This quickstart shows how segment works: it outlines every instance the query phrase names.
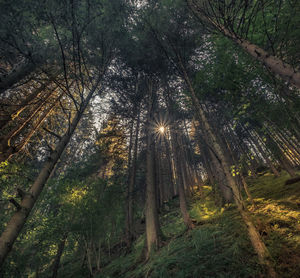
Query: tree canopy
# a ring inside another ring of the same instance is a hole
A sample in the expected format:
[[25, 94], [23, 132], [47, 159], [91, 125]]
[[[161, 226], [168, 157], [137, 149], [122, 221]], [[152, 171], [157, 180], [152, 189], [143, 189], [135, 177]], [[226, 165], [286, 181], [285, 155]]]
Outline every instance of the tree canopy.
[[[218, 1], [194, 0], [134, 0], [4, 1], [0, 2], [0, 155], [0, 277], [269, 277], [298, 277], [300, 255], [299, 244], [299, 191], [292, 189], [299, 185], [300, 155], [300, 70], [299, 66], [300, 22], [300, 2], [295, 0], [285, 1], [228, 0]], [[198, 254], [202, 269], [185, 257], [186, 267], [175, 273], [176, 263], [172, 263], [172, 253], [164, 254], [165, 248], [183, 237], [192, 237], [194, 245], [189, 247], [191, 254]], [[278, 220], [266, 220], [267, 206], [276, 206], [277, 213], [285, 208], [293, 222], [281, 234], [276, 229]], [[238, 236], [236, 251], [226, 245], [235, 243], [233, 237], [225, 235], [231, 230], [222, 217], [229, 220]], [[160, 251], [169, 268], [156, 273], [156, 257]], [[294, 194], [289, 199], [275, 204], [271, 201], [279, 187], [283, 195]], [[225, 246], [219, 257], [209, 252], [219, 243]], [[229, 266], [234, 258], [239, 260], [239, 267], [226, 270], [225, 256]], [[203, 261], [204, 255], [215, 257], [216, 267]], [[279, 252], [287, 234], [291, 235], [284, 251]], [[217, 240], [211, 241], [209, 229], [220, 229], [213, 233]], [[274, 189], [260, 182], [263, 178], [274, 185]], [[280, 260], [289, 251], [292, 257], [285, 262]], [[181, 230], [169, 232], [167, 228], [173, 225]], [[266, 193], [265, 200], [259, 197], [261, 192]], [[248, 262], [241, 262], [243, 256], [249, 258]], [[178, 208], [179, 216], [171, 213]], [[207, 222], [210, 214], [216, 215]], [[140, 265], [147, 265], [142, 272]]]

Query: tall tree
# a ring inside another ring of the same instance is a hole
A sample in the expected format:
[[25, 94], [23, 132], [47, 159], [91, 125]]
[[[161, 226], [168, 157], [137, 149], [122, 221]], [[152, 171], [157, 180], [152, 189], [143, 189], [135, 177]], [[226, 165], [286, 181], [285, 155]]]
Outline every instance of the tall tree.
[[[299, 88], [300, 88], [300, 72], [296, 70], [293, 66], [285, 62], [280, 58], [269, 53], [262, 48], [246, 39], [251, 28], [254, 28], [253, 24], [258, 16], [258, 13], [262, 13], [263, 20], [266, 21], [266, 13], [270, 12], [270, 10], [266, 11], [269, 4], [274, 5], [274, 10], [277, 11], [276, 4], [272, 1], [256, 2], [258, 1], [228, 1], [228, 2], [187, 0], [188, 5], [192, 11], [203, 24], [209, 28], [217, 30], [237, 44], [255, 59], [261, 62], [275, 75], [280, 77], [287, 82]], [[290, 3], [287, 2], [282, 5], [291, 5], [290, 10], [297, 9], [297, 2]], [[274, 17], [286, 16], [283, 14], [275, 14]], [[268, 22], [268, 24], [275, 24], [272, 22]], [[276, 26], [276, 28], [281, 27], [286, 28], [282, 26]], [[285, 30], [286, 32], [290, 32], [290, 30]], [[274, 42], [269, 39], [272, 44]], [[279, 23], [277, 19], [276, 24]]]
[[153, 127], [153, 116], [155, 105], [156, 100], [155, 93], [155, 87], [153, 79], [148, 79], [148, 103], [147, 126], [147, 144], [146, 167], [147, 171], [146, 176], [146, 202], [145, 207], [146, 229], [146, 235], [147, 249], [146, 258], [149, 258], [154, 250], [155, 250], [159, 247], [161, 239], [161, 234], [158, 215], [157, 192], [157, 188], [155, 174], [155, 145]]

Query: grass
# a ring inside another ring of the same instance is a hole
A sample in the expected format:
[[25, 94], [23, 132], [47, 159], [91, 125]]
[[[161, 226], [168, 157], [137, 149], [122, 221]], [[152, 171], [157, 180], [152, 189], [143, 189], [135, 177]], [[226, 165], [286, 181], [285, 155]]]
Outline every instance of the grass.
[[[246, 229], [235, 207], [231, 205], [224, 208], [216, 207], [211, 187], [205, 186], [201, 194], [196, 194], [190, 202], [190, 215], [199, 223], [194, 230], [186, 231], [180, 215], [178, 200], [174, 200], [168, 204], [168, 210], [160, 214], [160, 221], [163, 233], [166, 237], [164, 244], [147, 262], [140, 261], [141, 255], [144, 245], [144, 234], [135, 243], [131, 253], [120, 257], [111, 262], [97, 277], [106, 278], [113, 277], [136, 278], [142, 277], [163, 278], [173, 277], [184, 278], [198, 277], [205, 278], [234, 278], [267, 277], [264, 271], [258, 263], [256, 254], [255, 254], [248, 238]], [[249, 205], [257, 225], [274, 261], [276, 272], [283, 278], [295, 278], [300, 277], [300, 212], [299, 208], [300, 200], [299, 183], [287, 186], [283, 184], [289, 177], [283, 172], [280, 178], [276, 178], [268, 173], [256, 179], [248, 181], [250, 190], [257, 205], [256, 211]]]
[[300, 277], [300, 182], [289, 185], [285, 185], [285, 181], [290, 178], [284, 171], [278, 179], [268, 173], [256, 180], [249, 181], [251, 193], [258, 208], [252, 211], [256, 219], [260, 219], [258, 226], [265, 242], [272, 256], [275, 263], [275, 268], [282, 278], [296, 277]]

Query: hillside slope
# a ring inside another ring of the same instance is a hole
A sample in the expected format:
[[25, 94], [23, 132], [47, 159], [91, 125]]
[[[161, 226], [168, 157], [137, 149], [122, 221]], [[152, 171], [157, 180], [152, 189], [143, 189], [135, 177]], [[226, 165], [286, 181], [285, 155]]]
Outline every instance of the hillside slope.
[[[267, 277], [258, 262], [247, 235], [247, 232], [237, 211], [233, 205], [222, 208], [215, 205], [212, 187], [206, 186], [201, 194], [197, 193], [190, 202], [190, 215], [198, 222], [194, 230], [186, 231], [181, 218], [177, 200], [170, 202], [161, 214], [162, 229], [165, 237], [162, 247], [146, 262], [140, 259], [144, 244], [143, 234], [135, 243], [131, 253], [122, 255], [103, 268], [97, 277], [126, 277], [130, 278], [139, 277], [159, 277], [163, 278], [170, 277], [209, 277], [214, 278], [229, 277], [233, 278], [252, 277]], [[253, 208], [249, 203], [249, 208], [252, 212], [258, 229], [270, 251], [275, 268], [281, 278], [296, 278], [300, 276], [300, 182], [289, 185], [283, 185], [288, 178], [284, 172], [279, 179], [268, 173], [266, 173], [257, 179], [247, 181], [257, 207]]]

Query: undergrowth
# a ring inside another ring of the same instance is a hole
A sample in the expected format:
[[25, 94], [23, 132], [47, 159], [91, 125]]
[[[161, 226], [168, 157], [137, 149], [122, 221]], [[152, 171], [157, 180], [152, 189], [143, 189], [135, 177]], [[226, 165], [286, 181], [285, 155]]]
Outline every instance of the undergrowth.
[[249, 180], [250, 188], [249, 188], [257, 207], [256, 209], [250, 208], [256, 220], [258, 228], [272, 256], [275, 263], [275, 268], [280, 277], [285, 278], [296, 278], [300, 277], [300, 182], [288, 185], [285, 185], [285, 181], [290, 178], [287, 173], [283, 172], [279, 179], [268, 173], [256, 180]]
[[[97, 277], [110, 278], [114, 277], [135, 278], [143, 277], [164, 278], [172, 277], [219, 278], [228, 277], [235, 278], [267, 277], [264, 271], [257, 261], [257, 257], [252, 247], [245, 227], [237, 211], [233, 205], [222, 208], [216, 206], [213, 196], [211, 187], [205, 186], [202, 192], [196, 194], [190, 202], [190, 215], [198, 223], [195, 229], [187, 231], [182, 221], [178, 204], [178, 200], [174, 200], [169, 203], [166, 210], [161, 214], [160, 219], [163, 233], [166, 238], [163, 245], [147, 262], [141, 261], [141, 256], [144, 246], [145, 235], [140, 236], [133, 246], [131, 253], [121, 256], [102, 269], [102, 271]], [[271, 253], [275, 268], [281, 278], [295, 278], [300, 277], [300, 212], [299, 208], [300, 200], [299, 183], [287, 186], [283, 183], [289, 178], [284, 172], [279, 179], [268, 173], [258, 178], [248, 181], [250, 190], [257, 206], [256, 210], [248, 204], [258, 229]]]

